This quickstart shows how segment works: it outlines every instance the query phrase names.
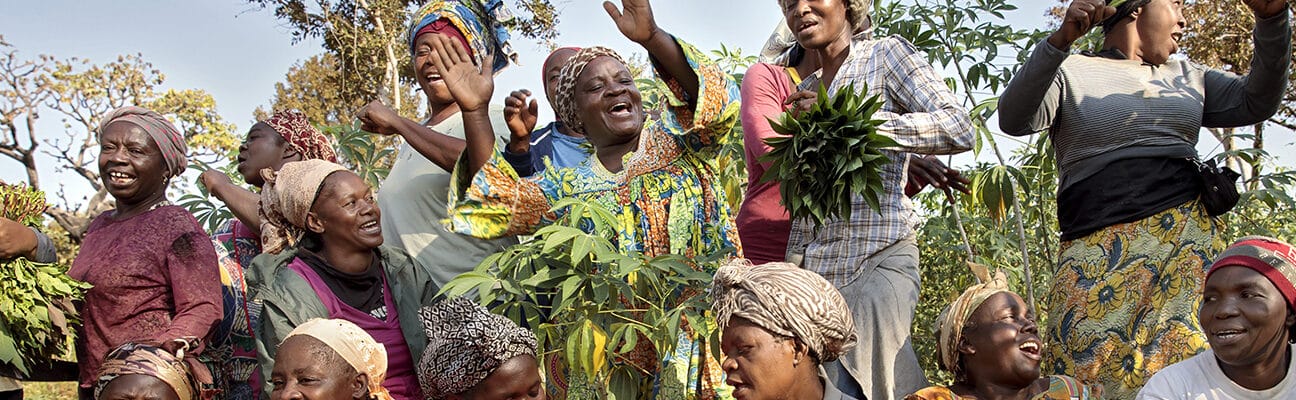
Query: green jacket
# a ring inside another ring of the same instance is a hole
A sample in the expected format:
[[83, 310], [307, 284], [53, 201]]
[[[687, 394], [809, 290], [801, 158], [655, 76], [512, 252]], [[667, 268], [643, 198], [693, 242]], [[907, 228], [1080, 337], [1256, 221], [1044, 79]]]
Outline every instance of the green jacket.
[[[289, 248], [278, 254], [263, 253], [254, 258], [251, 268], [247, 273], [249, 295], [261, 308], [257, 345], [259, 363], [266, 383], [270, 379], [277, 347], [295, 327], [313, 318], [328, 318], [328, 313], [324, 305], [306, 280], [287, 266], [296, 257], [297, 248]], [[401, 250], [393, 247], [380, 246], [379, 254], [396, 307], [402, 331], [415, 363], [421, 358], [428, 341], [418, 314], [421, 307], [433, 303], [439, 290], [426, 269]], [[272, 388], [267, 384], [265, 388], [266, 399]]]

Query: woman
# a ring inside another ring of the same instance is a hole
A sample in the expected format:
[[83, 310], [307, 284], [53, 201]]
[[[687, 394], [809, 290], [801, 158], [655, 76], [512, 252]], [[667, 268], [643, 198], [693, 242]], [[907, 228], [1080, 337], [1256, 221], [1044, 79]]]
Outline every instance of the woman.
[[354, 323], [386, 347], [388, 354], [386, 385], [395, 399], [415, 399], [420, 397], [413, 364], [422, 354], [427, 342], [417, 318], [418, 306], [432, 302], [438, 289], [425, 268], [397, 249], [383, 246], [380, 209], [375, 204], [371, 188], [357, 175], [336, 164], [321, 160], [307, 160], [285, 164], [280, 171], [262, 170], [265, 181], [261, 197], [262, 241], [266, 253], [254, 259], [254, 269], [275, 271], [259, 292], [263, 309], [258, 344], [262, 373], [269, 377], [277, 350], [274, 345], [282, 342], [293, 328], [313, 318], [343, 319]]
[[1247, 400], [1296, 398], [1296, 362], [1292, 362], [1296, 339], [1296, 265], [1296, 249], [1290, 244], [1273, 238], [1254, 236], [1240, 239], [1219, 256], [1207, 274], [1199, 316], [1211, 348], [1189, 359], [1167, 367], [1153, 375], [1139, 393], [1139, 399], [1192, 399]]
[[217, 393], [213, 390], [203, 390], [202, 385], [212, 384], [210, 373], [191, 355], [187, 356], [185, 352], [198, 346], [196, 340], [180, 340], [167, 344], [173, 350], [153, 345], [129, 342], [118, 347], [109, 353], [98, 371], [93, 392], [94, 400], [190, 400], [211, 399]]
[[[1195, 160], [1199, 129], [1203, 127], [1235, 127], [1262, 122], [1276, 111], [1284, 92], [1290, 61], [1290, 26], [1286, 2], [1279, 0], [1242, 0], [1256, 14], [1255, 55], [1246, 76], [1205, 68], [1182, 59], [1171, 60], [1186, 23], [1178, 0], [1129, 0], [1114, 8], [1098, 0], [1077, 0], [1068, 7], [1062, 25], [1036, 48], [1000, 97], [1000, 127], [1013, 136], [1049, 130], [1059, 170], [1058, 215], [1062, 244], [1049, 300], [1046, 367], [1052, 373], [1074, 376], [1088, 382], [1102, 382], [1111, 397], [1130, 399], [1153, 372], [1205, 350], [1206, 339], [1193, 315], [1198, 299], [1192, 288], [1201, 287], [1209, 255], [1221, 252], [1225, 243], [1217, 237], [1221, 227], [1198, 199], [1204, 190]], [[1100, 23], [1103, 30], [1102, 52], [1070, 56], [1070, 45]]]
[[[259, 199], [257, 194], [233, 183], [229, 176], [218, 170], [204, 171], [200, 179], [209, 192], [221, 200], [235, 216], [213, 234], [219, 259], [224, 302], [224, 316], [214, 332], [208, 350], [218, 363], [210, 365], [225, 399], [252, 399], [261, 391], [262, 378], [257, 365], [255, 331], [260, 319], [260, 305], [247, 300], [255, 297], [256, 287], [270, 271], [251, 271], [252, 259], [262, 251], [259, 233], [260, 220], [256, 212]], [[244, 181], [259, 189], [265, 184], [259, 172], [267, 168], [278, 170], [284, 163], [309, 159], [321, 159], [336, 163], [336, 156], [331, 140], [316, 129], [300, 111], [276, 111], [271, 117], [252, 126], [239, 149], [237, 168]]]
[[[89, 225], [79, 252], [68, 272], [69, 276], [92, 285], [80, 306], [82, 325], [78, 330], [76, 344], [80, 370], [81, 399], [90, 398], [95, 373], [110, 350], [131, 341], [163, 343], [165, 348], [177, 339], [206, 338], [222, 316], [222, 304], [216, 256], [211, 240], [187, 210], [169, 203], [165, 195], [170, 179], [183, 173], [187, 163], [185, 142], [181, 132], [158, 113], [142, 108], [130, 106], [114, 110], [101, 118], [98, 136], [100, 150], [98, 164], [101, 183], [115, 201], [115, 208], [100, 215]], [[202, 353], [202, 344], [190, 349], [190, 353]]]
[[[573, 131], [556, 116], [554, 121], [543, 128], [534, 131], [539, 107], [535, 100], [527, 101], [531, 91], [523, 89], [511, 93], [505, 100], [504, 117], [511, 134], [510, 139], [502, 155], [521, 177], [528, 177], [546, 169], [546, 161], [559, 168], [574, 167], [589, 158], [590, 152], [584, 135]], [[575, 47], [562, 47], [551, 52], [542, 64], [542, 80], [546, 98], [550, 104], [556, 104], [555, 91], [559, 73], [566, 62], [581, 48]]]
[[418, 365], [419, 376], [425, 398], [436, 400], [508, 400], [512, 399], [545, 400], [545, 390], [539, 371], [536, 337], [533, 333], [502, 316], [491, 313], [483, 307], [461, 297], [456, 297], [422, 309], [420, 315], [429, 344]]
[[800, 83], [798, 91], [784, 101], [799, 111], [813, 104], [821, 83], [831, 96], [849, 85], [870, 95], [878, 95], [883, 104], [873, 118], [884, 120], [877, 130], [900, 143], [896, 149], [882, 151], [890, 160], [881, 171], [885, 194], [879, 200], [881, 205], [876, 211], [860, 196], [853, 197], [851, 218], [829, 221], [817, 229], [809, 218], [792, 221], [785, 258], [823, 276], [836, 286], [851, 307], [859, 337], [869, 339], [824, 368], [845, 394], [877, 400], [898, 398], [928, 385], [909, 340], [920, 287], [918, 251], [914, 238], [918, 217], [904, 191], [910, 158], [906, 153], [929, 154], [952, 154], [972, 149], [973, 129], [966, 111], [922, 53], [899, 36], [874, 40], [871, 36], [870, 0], [780, 0], [786, 26], [794, 33], [797, 44], [815, 57], [821, 73]]
[[842, 394], [826, 376], [821, 364], [835, 360], [841, 353], [854, 346], [857, 339], [851, 314], [845, 300], [833, 286], [818, 274], [787, 263], [770, 263], [754, 266], [743, 259], [723, 265], [716, 273], [711, 290], [713, 306], [721, 333], [720, 347], [725, 356], [722, 366], [727, 376], [726, 383], [734, 388], [734, 397], [738, 399], [795, 399], [852, 400], [856, 398]]
[[983, 283], [974, 285], [966, 290], [938, 316], [936, 323], [939, 343], [937, 348], [938, 366], [955, 375], [955, 383], [949, 387], [932, 386], [905, 397], [909, 400], [1008, 399], [1055, 400], [1097, 399], [1101, 393], [1101, 386], [1086, 386], [1073, 378], [1065, 376], [1040, 377], [1040, 355], [1043, 348], [1033, 314], [1020, 296], [1009, 290], [1007, 280], [1001, 271], [992, 277], [982, 269], [978, 275]]
[[337, 398], [391, 400], [392, 396], [383, 385], [386, 376], [388, 355], [384, 346], [355, 324], [342, 319], [312, 319], [293, 329], [279, 346], [279, 350], [270, 379], [273, 389], [270, 399], [333, 399]]

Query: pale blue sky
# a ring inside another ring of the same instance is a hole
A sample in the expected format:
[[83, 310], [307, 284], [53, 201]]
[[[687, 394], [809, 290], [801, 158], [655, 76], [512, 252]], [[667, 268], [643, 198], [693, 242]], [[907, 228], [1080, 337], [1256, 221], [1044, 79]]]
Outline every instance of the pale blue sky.
[[[25, 55], [48, 54], [58, 58], [79, 57], [98, 63], [110, 61], [120, 54], [139, 53], [167, 76], [164, 88], [199, 88], [210, 92], [216, 99], [220, 113], [243, 133], [253, 123], [252, 112], [257, 106], [269, 105], [275, 82], [279, 82], [292, 64], [322, 51], [318, 41], [309, 40], [293, 44], [287, 30], [268, 11], [238, 0], [173, 1], [147, 0], [130, 1], [0, 0], [0, 34]], [[703, 49], [716, 49], [721, 43], [753, 53], [759, 49], [781, 16], [774, 0], [658, 0], [653, 5], [660, 26]], [[641, 50], [621, 36], [597, 0], [556, 0], [561, 19], [558, 45], [607, 45], [627, 55]], [[517, 37], [512, 43], [523, 65], [511, 67], [498, 76], [496, 102], [516, 87], [541, 92], [539, 67], [547, 51], [543, 45]], [[1042, 26], [1044, 9], [1051, 1], [1023, 1], [1022, 9], [1007, 15], [1012, 24], [1028, 28]], [[1269, 146], [1288, 166], [1295, 157], [1292, 132], [1271, 128]], [[15, 161], [0, 158], [0, 180], [20, 181], [24, 179]], [[44, 113], [41, 127], [47, 136], [62, 128], [53, 113]], [[1200, 151], [1208, 152], [1218, 144], [1204, 133]], [[47, 159], [42, 161], [42, 176], [51, 176], [54, 163]], [[542, 122], [551, 119], [551, 112], [542, 107]], [[78, 186], [69, 186], [69, 193], [79, 193]], [[971, 157], [960, 157], [960, 164]]]

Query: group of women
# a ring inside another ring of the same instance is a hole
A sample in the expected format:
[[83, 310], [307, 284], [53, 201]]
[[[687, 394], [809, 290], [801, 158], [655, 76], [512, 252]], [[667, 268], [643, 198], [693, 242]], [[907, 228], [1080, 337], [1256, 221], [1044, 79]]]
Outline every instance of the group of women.
[[[1010, 135], [1049, 131], [1059, 163], [1059, 218], [1063, 242], [1043, 338], [1026, 301], [1009, 290], [1003, 274], [975, 271], [980, 283], [961, 294], [939, 317], [937, 361], [956, 378], [949, 387], [929, 386], [909, 340], [920, 283], [914, 232], [919, 220], [908, 198], [924, 184], [965, 191], [966, 179], [929, 156], [969, 150], [973, 131], [966, 112], [919, 50], [900, 37], [874, 39], [868, 0], [778, 0], [785, 19], [740, 85], [689, 44], [659, 28], [648, 0], [603, 4], [621, 33], [644, 48], [671, 95], [661, 110], [646, 110], [624, 59], [607, 47], [561, 48], [544, 62], [542, 74], [558, 122], [533, 133], [537, 110], [528, 90], [513, 91], [502, 108], [491, 105], [495, 74], [514, 63], [501, 1], [433, 0], [417, 11], [407, 34], [415, 76], [428, 101], [429, 118], [421, 123], [403, 118], [377, 101], [358, 114], [365, 130], [405, 138], [395, 167], [377, 195], [363, 179], [338, 164], [331, 142], [296, 111], [277, 112], [252, 127], [238, 154], [238, 171], [259, 193], [238, 186], [217, 170], [200, 178], [237, 218], [211, 236], [182, 208], [169, 204], [165, 189], [187, 168], [184, 136], [163, 116], [139, 107], [124, 107], [100, 119], [99, 173], [116, 206], [92, 222], [69, 275], [94, 285], [85, 296], [77, 342], [82, 399], [276, 398], [493, 399], [594, 398], [601, 384], [565, 374], [561, 357], [547, 357], [530, 331], [467, 300], [437, 298], [438, 288], [485, 257], [563, 216], [553, 205], [570, 196], [601, 205], [620, 218], [613, 240], [625, 251], [693, 256], [729, 252], [734, 260], [714, 271], [711, 290], [723, 359], [708, 358], [704, 342], [682, 332], [679, 353], [658, 355], [645, 341], [621, 361], [647, 371], [656, 398], [869, 399], [1283, 398], [1296, 395], [1290, 342], [1296, 341], [1296, 249], [1274, 238], [1246, 238], [1225, 249], [1218, 222], [1207, 210], [1194, 147], [1200, 127], [1251, 125], [1272, 115], [1280, 103], [1290, 63], [1290, 12], [1284, 0], [1241, 0], [1255, 13], [1255, 58], [1244, 77], [1171, 58], [1186, 25], [1179, 0], [1074, 0], [1057, 31], [1039, 44], [1002, 95], [999, 125]], [[883, 98], [879, 130], [899, 142], [882, 172], [886, 193], [877, 212], [856, 197], [852, 217], [815, 227], [789, 217], [777, 200], [777, 183], [761, 182], [771, 117], [808, 108], [821, 84], [831, 93], [852, 87]], [[738, 212], [729, 209], [713, 163], [723, 145], [734, 142], [741, 121], [751, 185]], [[0, 223], [0, 257], [51, 254], [50, 242]], [[1069, 46], [1097, 25], [1103, 28], [1102, 52], [1071, 55]], [[494, 138], [507, 130], [509, 143], [500, 147]], [[661, 359], [672, 371], [654, 371]]]

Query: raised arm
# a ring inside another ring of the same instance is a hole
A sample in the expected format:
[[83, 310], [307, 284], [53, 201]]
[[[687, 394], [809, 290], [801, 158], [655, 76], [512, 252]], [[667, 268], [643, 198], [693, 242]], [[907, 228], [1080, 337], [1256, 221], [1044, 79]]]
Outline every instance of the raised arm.
[[[463, 118], [466, 146], [462, 152], [466, 162], [463, 173], [469, 176], [475, 175], [496, 151], [494, 133], [490, 119], [488, 106], [494, 87], [492, 62], [494, 58], [493, 54], [487, 55], [479, 68], [459, 42], [443, 35], [435, 34], [432, 44], [435, 55], [432, 58], [433, 65], [442, 76], [451, 94], [460, 108]], [[445, 168], [453, 171], [456, 166], [452, 163]]]
[[260, 196], [256, 193], [234, 184], [230, 178], [219, 170], [214, 169], [203, 172], [200, 176], [200, 180], [210, 193], [222, 201], [234, 216], [253, 232], [259, 235], [261, 221], [258, 213]]
[[418, 122], [402, 117], [380, 101], [376, 100], [369, 103], [357, 113], [357, 117], [362, 123], [361, 129], [369, 132], [387, 135], [399, 135], [413, 148], [420, 154], [436, 165], [448, 171], [452, 169], [458, 156], [466, 147], [465, 141], [436, 131]]
[[1280, 107], [1286, 87], [1291, 60], [1291, 31], [1289, 14], [1285, 0], [1244, 0], [1255, 14], [1256, 22], [1253, 32], [1254, 51], [1249, 70], [1245, 76], [1218, 70], [1208, 70], [1205, 75], [1206, 92], [1203, 119], [1203, 125], [1207, 127], [1233, 127], [1259, 123], [1274, 115]]
[[662, 76], [664, 80], [675, 80], [681, 87], [687, 98], [683, 99], [691, 105], [697, 100], [699, 81], [694, 69], [689, 63], [682, 48], [672, 35], [660, 29], [656, 23], [648, 0], [621, 0], [622, 5], [620, 10], [610, 1], [604, 1], [603, 6], [624, 36], [645, 48], [655, 66], [670, 76]]

